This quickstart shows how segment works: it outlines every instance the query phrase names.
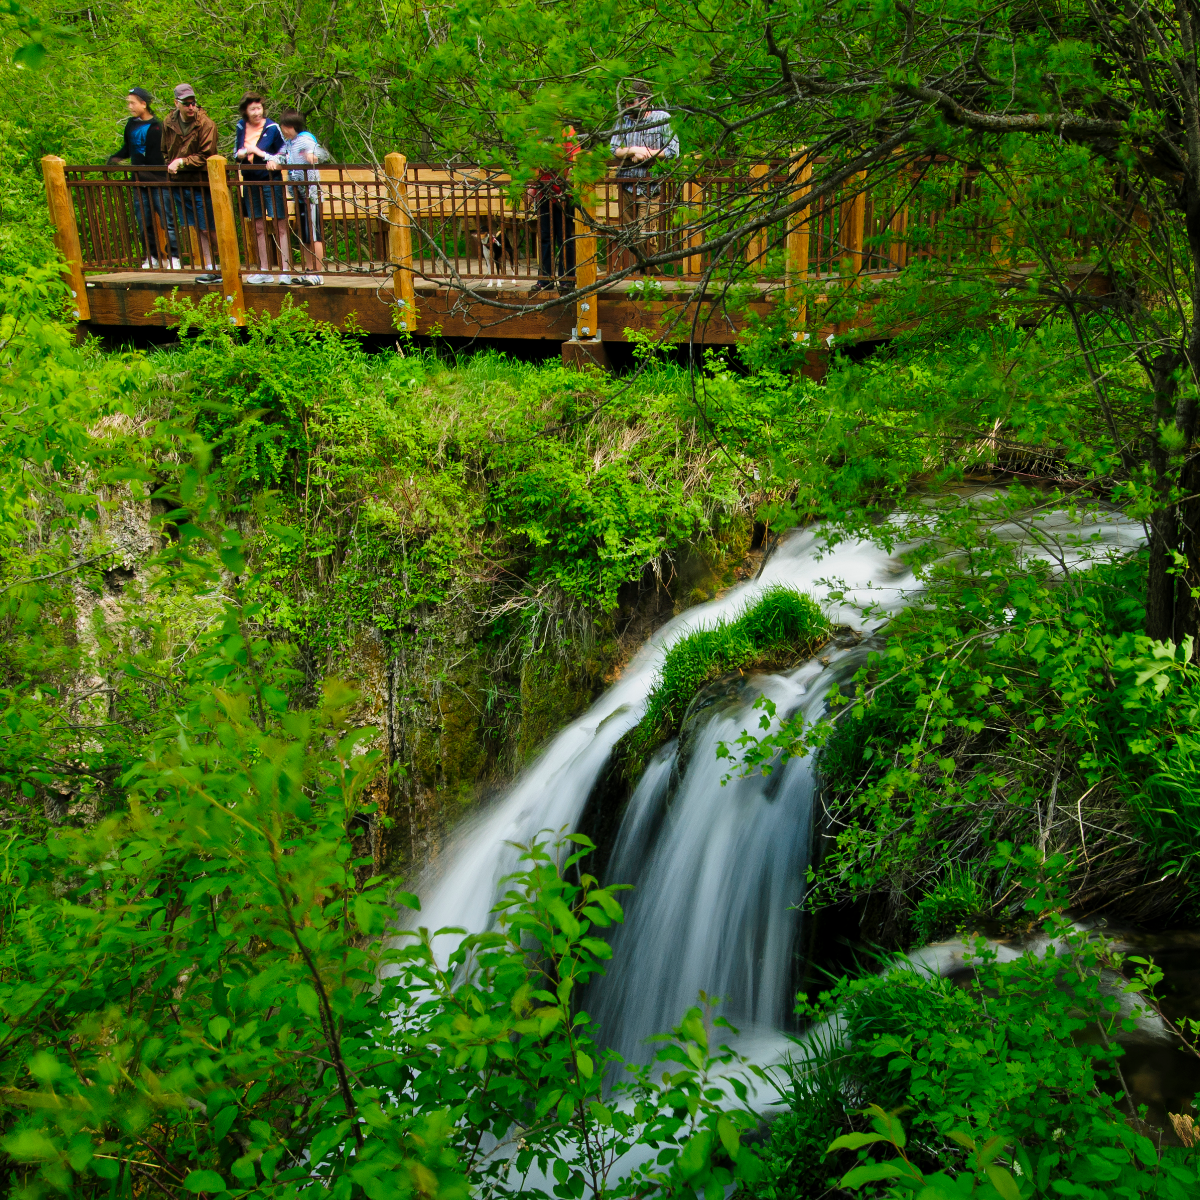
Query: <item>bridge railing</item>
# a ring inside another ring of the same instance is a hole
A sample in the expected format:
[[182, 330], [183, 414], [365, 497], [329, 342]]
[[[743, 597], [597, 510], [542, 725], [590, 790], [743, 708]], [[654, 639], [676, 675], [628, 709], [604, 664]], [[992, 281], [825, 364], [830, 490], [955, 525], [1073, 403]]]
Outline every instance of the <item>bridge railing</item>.
[[[211, 169], [182, 179], [167, 175], [166, 168], [63, 164], [63, 179], [86, 273], [133, 271], [149, 260], [156, 270], [195, 273], [220, 262], [216, 238], [217, 210], [224, 207], [232, 219], [241, 270], [260, 269], [257, 223], [264, 223], [271, 268], [282, 269], [280, 226], [287, 225], [294, 269], [306, 219], [315, 207], [324, 245], [325, 272], [336, 275], [377, 274], [387, 270], [390, 183], [384, 165], [336, 164], [319, 167], [319, 180], [292, 182], [285, 175], [210, 159], [225, 168], [222, 186], [211, 186]], [[406, 163], [406, 216], [413, 232], [411, 268], [418, 278], [537, 279], [539, 271], [538, 196], [510, 197], [511, 177], [479, 167]], [[636, 264], [636, 254], [682, 250], [755, 208], [760, 194], [782, 182], [777, 163], [709, 171], [696, 181], [621, 181], [612, 172], [594, 188], [590, 208], [599, 276]], [[875, 197], [866, 197], [865, 222], [854, 223], [854, 200], [832, 203], [808, 213], [809, 269], [813, 275], [838, 275], [846, 258], [857, 259], [881, 215]], [[767, 267], [767, 252], [782, 245], [782, 224], [741, 247], [747, 261]], [[668, 275], [698, 279], [711, 265], [708, 254], [696, 253], [664, 268]], [[885, 252], [872, 251], [858, 269], [875, 272], [898, 269]]]
[[[814, 164], [705, 162], [687, 179], [622, 180], [614, 168], [582, 200], [583, 210], [568, 206], [549, 219], [544, 190], [513, 196], [511, 176], [477, 166], [412, 163], [393, 153], [380, 164], [326, 164], [300, 180], [215, 158], [183, 180], [169, 175], [165, 167], [68, 165], [53, 156], [43, 160], [48, 199], [79, 303], [86, 308], [85, 274], [151, 270], [182, 278], [217, 271], [236, 310], [244, 307], [243, 276], [260, 272], [301, 272], [301, 246], [320, 241], [320, 272], [331, 280], [372, 280], [412, 305], [415, 282], [528, 285], [545, 273], [571, 275], [561, 244], [570, 240], [580, 282], [591, 283], [619, 271], [641, 276], [640, 259], [672, 251], [680, 257], [649, 272], [657, 278], [696, 281], [717, 265], [703, 247], [715, 234], [744, 226], [748, 217], [770, 215], [800, 193]], [[916, 259], [942, 255], [940, 227], [950, 209], [974, 194], [970, 178], [947, 200], [919, 200], [903, 179], [867, 189], [860, 178], [848, 182], [839, 196], [732, 243], [722, 253], [743, 262], [758, 279], [796, 281], [888, 274]]]

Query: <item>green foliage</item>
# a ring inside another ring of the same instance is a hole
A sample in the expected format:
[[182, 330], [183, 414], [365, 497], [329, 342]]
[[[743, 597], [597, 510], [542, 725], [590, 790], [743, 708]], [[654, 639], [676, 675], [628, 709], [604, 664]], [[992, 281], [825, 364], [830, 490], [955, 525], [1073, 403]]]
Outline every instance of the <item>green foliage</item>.
[[[854, 700], [833, 696], [834, 716], [813, 730], [792, 721], [767, 736], [742, 735], [743, 770], [771, 763], [773, 757], [824, 745], [822, 764], [831, 811], [844, 825], [816, 880], [821, 900], [889, 891], [904, 897], [887, 921], [886, 939], [904, 942], [906, 926], [922, 937], [954, 931], [946, 921], [1012, 917], [1020, 912], [1020, 897], [996, 890], [981, 864], [998, 838], [1072, 852], [1079, 882], [1091, 870], [1090, 886], [1104, 886], [1105, 872], [1128, 870], [1129, 827], [1164, 880], [1139, 901], [1169, 912], [1194, 889], [1196, 858], [1187, 736], [1196, 712], [1197, 681], [1186, 650], [1139, 635], [1144, 558], [1137, 556], [1088, 563], [1097, 553], [1044, 523], [1044, 503], [1012, 489], [1000, 499], [950, 506], [932, 521], [941, 558], [927, 567], [925, 602], [896, 617], [884, 648], [859, 672]], [[1042, 544], [1038, 558], [1018, 550], [1003, 529], [1013, 519]], [[974, 873], [960, 874], [963, 854], [978, 861]], [[1112, 855], [1107, 866], [1093, 861], [1105, 851]]]
[[627, 773], [633, 776], [652, 752], [679, 729], [691, 700], [705, 684], [735, 670], [762, 669], [811, 657], [830, 634], [828, 622], [817, 603], [807, 595], [780, 586], [769, 588], [732, 620], [722, 619], [710, 628], [697, 629], [676, 641], [667, 651], [647, 701], [646, 713], [636, 728], [625, 737], [622, 751], [628, 758]]
[[[1102, 938], [1079, 932], [1059, 918], [1046, 924], [1047, 941], [1003, 963], [981, 938], [970, 955], [973, 977], [964, 986], [903, 963], [872, 976], [840, 982], [809, 1015], [836, 1011], [836, 1016], [793, 1062], [790, 1073], [791, 1109], [799, 1115], [808, 1104], [827, 1114], [823, 1129], [812, 1129], [800, 1144], [799, 1155], [827, 1154], [816, 1178], [793, 1194], [841, 1194], [871, 1187], [886, 1195], [1022, 1197], [1187, 1196], [1195, 1191], [1200, 1175], [1196, 1152], [1158, 1145], [1139, 1131], [1121, 1079], [1119, 1035], [1134, 1028], [1127, 998], [1147, 993], [1141, 975], [1126, 984], [1120, 975], [1126, 964]], [[777, 1150], [767, 1147], [768, 1174], [759, 1190], [790, 1187]], [[798, 1125], [780, 1121], [771, 1136], [790, 1148]], [[837, 1079], [839, 1091], [833, 1098], [821, 1079]], [[861, 1096], [878, 1098], [861, 1114]], [[1034, 847], [1012, 860], [1037, 859]], [[1032, 911], [1045, 910], [1045, 898], [1029, 903]], [[846, 1153], [854, 1152], [859, 1162], [847, 1170]]]
[[963, 927], [990, 911], [991, 903], [977, 875], [977, 870], [973, 864], [962, 866], [951, 863], [942, 879], [913, 906], [912, 921], [915, 939], [919, 943], [928, 943], [956, 933], [969, 932]]
[[[368, 359], [362, 353], [353, 332], [318, 323], [287, 300], [279, 317], [250, 315], [243, 337], [231, 327], [221, 296], [215, 294], [202, 299], [198, 305], [174, 299], [160, 302], [161, 310], [177, 319], [180, 338], [196, 333], [186, 352], [189, 382], [204, 398], [194, 417], [194, 429], [215, 452], [219, 479], [232, 498], [260, 489], [287, 487], [290, 492], [302, 491], [315, 470], [319, 477], [331, 474], [342, 483], [351, 466], [337, 450], [310, 461], [331, 435], [339, 451], [353, 434], [342, 427], [376, 414], [356, 412], [358, 396], [367, 388]], [[378, 421], [369, 427], [378, 453], [386, 453], [387, 430]], [[385, 374], [370, 390], [386, 401], [393, 378]]]
[[0, 651], [0, 795], [19, 812], [32, 800], [72, 790], [101, 794], [121, 769], [128, 742], [119, 723], [102, 742], [87, 730], [78, 698], [88, 657], [74, 627], [73, 584], [95, 589], [113, 558], [112, 546], [98, 530], [113, 508], [110, 489], [142, 489], [148, 474], [142, 452], [128, 435], [133, 396], [150, 381], [142, 362], [119, 355], [102, 357], [75, 346], [69, 333], [58, 321], [66, 291], [55, 267], [31, 267], [17, 274], [0, 277], [0, 341], [6, 347], [0, 373]]
[[[595, 932], [622, 918], [615, 896], [587, 876], [573, 884], [563, 875], [587, 852], [533, 844], [497, 907], [498, 931], [465, 937], [444, 970], [433, 959], [428, 931], [402, 936], [394, 950], [383, 941], [397, 902], [416, 908], [416, 898], [395, 892], [352, 848], [356, 822], [372, 812], [363, 794], [375, 764], [346, 725], [334, 692], [315, 713], [288, 713], [248, 672], [254, 655], [233, 625], [211, 667], [212, 682], [151, 757], [130, 774], [130, 816], [48, 840], [10, 838], [0, 980], [0, 1064], [5, 1100], [3, 1147], [15, 1194], [132, 1195], [152, 1169], [171, 1188], [239, 1196], [297, 1196], [318, 1179], [341, 1196], [464, 1196], [469, 1185], [493, 1195], [545, 1196], [525, 1179], [531, 1166], [552, 1177], [551, 1194], [569, 1200], [587, 1183], [596, 1195], [650, 1186], [670, 1194], [710, 1191], [756, 1175], [756, 1156], [739, 1138], [756, 1123], [737, 1075], [726, 1081], [742, 1105], [707, 1079], [714, 1069], [729, 1070], [733, 1056], [710, 1046], [711, 1029], [695, 1009], [657, 1057], [661, 1076], [639, 1068], [617, 1105], [602, 1096], [603, 1079], [620, 1061], [597, 1050], [591, 1025], [572, 997], [611, 953]], [[659, 1156], [619, 1183], [612, 1175], [621, 1156], [639, 1142], [656, 1147]]]

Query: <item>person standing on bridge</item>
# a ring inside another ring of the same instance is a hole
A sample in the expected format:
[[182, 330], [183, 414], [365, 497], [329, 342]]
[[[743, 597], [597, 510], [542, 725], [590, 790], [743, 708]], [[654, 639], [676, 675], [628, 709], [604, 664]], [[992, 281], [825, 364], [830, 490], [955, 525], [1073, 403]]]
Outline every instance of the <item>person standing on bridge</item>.
[[206, 161], [218, 153], [218, 133], [216, 125], [200, 107], [190, 84], [182, 83], [174, 88], [175, 108], [164, 124], [162, 151], [167, 161], [168, 178], [179, 186], [172, 188], [179, 225], [196, 228], [204, 273], [196, 277], [196, 283], [208, 284], [221, 282], [221, 275], [216, 273], [212, 249], [212, 232], [215, 228], [211, 196], [206, 171]]
[[298, 222], [304, 273], [291, 280], [304, 285], [319, 286], [324, 282], [319, 272], [324, 260], [322, 220], [322, 198], [318, 165], [329, 157], [311, 132], [307, 131], [303, 114], [293, 108], [282, 111], [278, 119], [285, 141], [281, 154], [269, 160], [268, 166], [275, 168], [282, 163], [299, 168], [287, 171]]
[[238, 106], [242, 117], [237, 121], [235, 158], [243, 164], [241, 205], [244, 217], [253, 219], [262, 274], [248, 275], [247, 282], [251, 284], [273, 283], [268, 248], [266, 224], [268, 218], [274, 218], [282, 273], [280, 282], [290, 284], [290, 247], [285, 190], [278, 172], [249, 168], [264, 165], [284, 148], [285, 140], [278, 124], [266, 117], [263, 98], [255, 94], [246, 94]]
[[[180, 269], [175, 223], [169, 205], [164, 202], [166, 178], [162, 172], [135, 172], [133, 177], [139, 181], [154, 182], [158, 187], [132, 189], [133, 205], [145, 251], [145, 258], [141, 265], [143, 271], [159, 266], [165, 269], [169, 263], [161, 254], [155, 217], [161, 225], [170, 249], [169, 265], [174, 270]], [[129, 117], [124, 127], [122, 144], [109, 158], [106, 165], [113, 166], [128, 159], [133, 166], [165, 166], [162, 150], [162, 122], [152, 113], [152, 94], [140, 86], [129, 90], [126, 101]]]
[[619, 93], [618, 102], [622, 110], [610, 142], [611, 152], [622, 164], [618, 170], [620, 223], [630, 232], [623, 235], [617, 269], [625, 269], [635, 262], [632, 248], [640, 245], [646, 255], [657, 251], [657, 237], [648, 230], [658, 219], [661, 208], [662, 185], [649, 181], [654, 162], [677, 158], [680, 145], [670, 126], [670, 113], [652, 108], [652, 88], [646, 80], [629, 80], [624, 94]]
[[545, 168], [540, 171], [527, 196], [527, 206], [537, 211], [539, 278], [530, 291], [530, 296], [557, 288], [564, 292], [574, 291], [576, 259], [574, 219], [575, 211], [569, 178], [570, 168], [581, 150], [574, 127], [563, 128], [561, 145], [556, 148], [556, 155], [562, 160], [559, 169]]

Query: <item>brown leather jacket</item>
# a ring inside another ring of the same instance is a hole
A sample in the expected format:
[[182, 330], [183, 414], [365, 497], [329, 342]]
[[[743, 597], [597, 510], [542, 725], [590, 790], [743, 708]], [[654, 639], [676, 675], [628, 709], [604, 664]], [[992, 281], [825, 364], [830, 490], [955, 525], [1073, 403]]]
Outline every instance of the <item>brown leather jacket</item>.
[[166, 118], [163, 124], [162, 141], [162, 155], [168, 165], [177, 158], [183, 159], [177, 175], [166, 177], [190, 182], [207, 178], [205, 166], [207, 159], [218, 153], [218, 131], [215, 124], [202, 109], [196, 108], [193, 121], [186, 133], [182, 127], [179, 110], [175, 109]]

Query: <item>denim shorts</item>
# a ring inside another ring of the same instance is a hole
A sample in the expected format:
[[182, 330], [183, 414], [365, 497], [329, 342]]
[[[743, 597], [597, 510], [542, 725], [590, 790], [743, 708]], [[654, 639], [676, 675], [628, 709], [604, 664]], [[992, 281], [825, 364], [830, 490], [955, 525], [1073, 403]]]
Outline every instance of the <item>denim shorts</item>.
[[246, 218], [287, 218], [287, 208], [284, 187], [264, 182], [244, 180], [241, 201], [242, 213]]

